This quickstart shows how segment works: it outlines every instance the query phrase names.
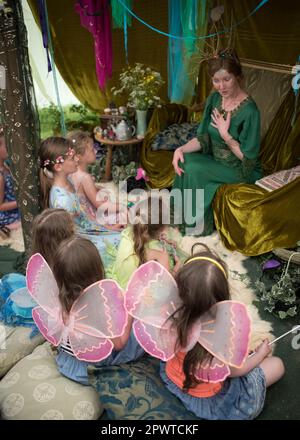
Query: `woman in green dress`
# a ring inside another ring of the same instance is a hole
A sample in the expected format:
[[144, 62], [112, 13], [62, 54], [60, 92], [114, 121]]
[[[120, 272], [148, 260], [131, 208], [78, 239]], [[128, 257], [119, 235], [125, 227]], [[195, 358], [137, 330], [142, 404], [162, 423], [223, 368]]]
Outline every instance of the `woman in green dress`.
[[[208, 66], [214, 90], [207, 100], [203, 116], [196, 137], [176, 150], [173, 157], [173, 164], [176, 174], [173, 189], [180, 189], [183, 197], [183, 224], [186, 234], [195, 235], [208, 235], [213, 232], [214, 226], [212, 204], [215, 193], [220, 185], [234, 183], [253, 183], [262, 176], [258, 159], [260, 144], [260, 113], [254, 101], [241, 87], [242, 73], [241, 65], [235, 51], [220, 51], [218, 56], [209, 60]], [[204, 213], [201, 209], [201, 198], [197, 189], [204, 189]], [[194, 218], [192, 222], [187, 221], [187, 217], [191, 218], [191, 213]]]

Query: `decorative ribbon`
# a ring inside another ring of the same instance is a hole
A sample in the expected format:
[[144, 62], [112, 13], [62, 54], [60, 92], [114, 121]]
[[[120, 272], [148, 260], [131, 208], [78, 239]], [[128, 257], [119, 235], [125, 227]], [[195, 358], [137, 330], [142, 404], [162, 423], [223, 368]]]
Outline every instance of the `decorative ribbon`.
[[51, 61], [50, 66], [52, 67], [52, 71], [54, 83], [55, 90], [57, 101], [57, 105], [59, 109], [60, 113], [60, 119], [61, 131], [63, 136], [66, 136], [66, 130], [64, 114], [60, 99], [56, 70], [54, 58], [54, 54], [51, 36], [48, 17], [47, 5], [47, 1], [45, 0], [41, 0], [41, 5], [43, 8], [44, 21], [45, 25], [45, 29], [47, 32], [48, 45], [50, 54], [50, 60], [48, 61]]
[[52, 68], [49, 55], [48, 35], [46, 19], [45, 12], [45, 4], [44, 0], [38, 0], [38, 4], [39, 16], [42, 34], [43, 43], [43, 47], [47, 50], [46, 51], [48, 66], [48, 73], [52, 71]]
[[143, 24], [154, 31], [160, 34], [171, 38], [183, 40], [186, 39], [192, 39], [196, 40], [210, 38], [227, 32], [232, 31], [232, 29], [237, 27], [247, 20], [253, 15], [265, 4], [270, 0], [263, 0], [259, 3], [255, 9], [251, 11], [248, 15], [239, 21], [235, 23], [229, 28], [225, 28], [221, 31], [207, 35], [195, 37], [196, 36], [181, 36], [169, 34], [158, 29], [154, 27], [147, 23], [134, 13], [131, 9], [126, 6], [122, 0], [117, 1], [125, 8], [127, 12]]
[[105, 88], [106, 82], [112, 74], [112, 40], [110, 19], [109, 0], [81, 0], [76, 3], [75, 10], [80, 16], [81, 25], [87, 29], [94, 37], [95, 50], [96, 72], [99, 86], [103, 91]]

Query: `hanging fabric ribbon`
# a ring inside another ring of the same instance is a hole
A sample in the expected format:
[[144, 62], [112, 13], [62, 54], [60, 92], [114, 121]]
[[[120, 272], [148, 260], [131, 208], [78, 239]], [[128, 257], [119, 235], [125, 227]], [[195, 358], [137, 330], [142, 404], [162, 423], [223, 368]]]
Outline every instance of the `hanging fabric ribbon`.
[[[231, 32], [233, 28], [235, 28], [239, 26], [247, 20], [259, 10], [264, 5], [270, 1], [268, 0], [261, 0], [257, 6], [246, 16], [242, 19], [233, 24], [230, 28], [225, 28], [221, 31], [213, 33], [207, 35], [195, 36], [197, 37], [181, 35], [167, 33], [160, 30], [147, 23], [134, 13], [131, 9], [127, 7], [124, 0], [117, 0], [127, 11], [127, 12], [144, 25], [154, 31], [162, 35], [166, 36], [170, 38], [182, 40], [187, 39], [194, 39], [198, 40], [205, 39], [226, 33]], [[175, 5], [175, 0], [174, 3]]]
[[81, 0], [76, 3], [75, 10], [80, 16], [81, 25], [87, 29], [94, 37], [95, 50], [96, 72], [99, 86], [103, 90], [105, 89], [106, 81], [112, 76], [112, 37], [109, 4], [109, 0]]
[[49, 54], [48, 35], [46, 19], [45, 12], [45, 4], [44, 0], [38, 0], [38, 4], [39, 16], [42, 34], [43, 43], [43, 47], [47, 50], [46, 51], [48, 66], [48, 72], [51, 72], [52, 70]]
[[[111, 0], [112, 15], [113, 21], [113, 27], [116, 28], [123, 28], [124, 34], [124, 43], [126, 59], [126, 63], [128, 64], [128, 37], [127, 26], [131, 26], [132, 22], [132, 18], [131, 16], [126, 10], [118, 1], [119, 0]], [[124, 0], [124, 4], [129, 8], [132, 9], [132, 0]]]
[[[57, 101], [57, 105], [59, 109], [60, 113], [60, 122], [62, 135], [65, 136], [66, 134], [66, 130], [64, 114], [60, 99], [56, 70], [54, 58], [54, 54], [51, 36], [49, 22], [48, 17], [47, 4], [46, 0], [41, 0], [39, 3], [41, 10], [43, 19], [45, 35], [47, 36], [47, 44], [50, 53], [50, 57], [48, 61], [48, 71], [52, 70], [53, 77], [55, 90]], [[44, 42], [44, 35], [43, 40]], [[49, 69], [50, 64], [50, 70]], [[41, 25], [42, 27], [42, 22]]]
[[[184, 61], [185, 57], [185, 41], [183, 40], [169, 38], [168, 49], [168, 95], [171, 102], [186, 104], [189, 104], [191, 96], [193, 95], [194, 84], [190, 81]], [[169, 34], [182, 35], [183, 31], [182, 21], [181, 18], [183, 17], [186, 4], [184, 0], [169, 0]], [[186, 14], [187, 22], [190, 18], [190, 14]], [[193, 47], [193, 42], [191, 39], [191, 47]], [[193, 24], [192, 31], [196, 28]]]
[[113, 28], [122, 28], [124, 24], [124, 11], [126, 14], [126, 18], [128, 27], [129, 26], [131, 26], [132, 22], [132, 18], [130, 14], [128, 14], [128, 13], [124, 7], [125, 6], [130, 9], [132, 9], [132, 4], [133, 0], [123, 0], [124, 6], [119, 3], [118, 0], [111, 0], [111, 4], [113, 23]]
[[294, 110], [291, 122], [291, 126], [294, 127], [296, 119], [298, 112], [299, 95], [300, 81], [300, 56], [299, 54], [298, 59], [296, 65], [294, 66], [293, 73], [295, 73], [295, 75], [292, 81], [293, 91], [294, 89], [295, 99]]

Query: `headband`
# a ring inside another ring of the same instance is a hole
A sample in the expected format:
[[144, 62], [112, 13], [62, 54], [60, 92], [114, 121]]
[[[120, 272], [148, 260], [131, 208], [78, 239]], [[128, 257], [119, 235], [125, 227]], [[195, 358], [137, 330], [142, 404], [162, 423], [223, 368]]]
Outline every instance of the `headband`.
[[74, 156], [75, 152], [75, 150], [69, 147], [67, 153], [66, 153], [63, 155], [58, 156], [55, 160], [46, 159], [43, 163], [43, 167], [47, 167], [49, 164], [53, 164], [53, 165], [57, 164], [64, 163], [65, 160], [64, 157], [69, 156]]
[[193, 261], [197, 261], [202, 260], [208, 261], [212, 263], [220, 269], [223, 273], [226, 279], [227, 277], [227, 275], [225, 270], [223, 266], [218, 262], [212, 258], [202, 256], [204, 257], [194, 257], [188, 260], [184, 265], [186, 265], [191, 262]]

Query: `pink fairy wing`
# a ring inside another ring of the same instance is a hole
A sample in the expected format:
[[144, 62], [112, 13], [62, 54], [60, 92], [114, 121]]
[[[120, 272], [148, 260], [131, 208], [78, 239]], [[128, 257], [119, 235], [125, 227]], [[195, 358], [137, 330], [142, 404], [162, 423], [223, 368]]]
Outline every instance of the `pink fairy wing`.
[[211, 361], [203, 363], [201, 366], [199, 366], [195, 372], [195, 377], [199, 380], [205, 382], [215, 383], [223, 381], [229, 376], [230, 370], [228, 366], [218, 359], [215, 356]]
[[102, 280], [86, 288], [83, 293], [73, 305], [69, 315], [68, 328], [68, 332], [71, 346], [75, 356], [79, 359], [91, 362], [97, 362], [106, 358], [111, 352], [113, 348], [113, 344], [109, 339], [121, 336], [124, 332], [127, 322], [128, 316], [124, 306], [124, 300], [123, 291], [115, 281], [111, 280]]
[[133, 326], [133, 330], [136, 338], [142, 347], [151, 355], [165, 361], [174, 356], [176, 339], [176, 332], [172, 327], [172, 321], [168, 319], [180, 305], [177, 286], [173, 278], [167, 270], [161, 265], [153, 260], [140, 266], [134, 273], [129, 281], [125, 295], [125, 305], [126, 309], [135, 319]]
[[99, 362], [109, 356], [113, 350], [114, 346], [112, 342], [109, 339], [97, 336], [88, 335], [88, 337], [82, 335], [82, 332], [73, 331], [69, 333], [70, 340], [70, 344], [72, 348], [73, 352], [77, 359], [86, 361], [87, 362]]
[[149, 261], [138, 268], [131, 277], [128, 283], [125, 295], [125, 306], [128, 313], [138, 320], [156, 327], [160, 328], [164, 326], [167, 320], [181, 304], [178, 294], [178, 289], [175, 281], [168, 271], [162, 265], [155, 261]]
[[61, 308], [58, 297], [58, 287], [52, 272], [44, 258], [39, 254], [34, 254], [29, 260], [27, 265], [26, 274], [27, 287], [30, 294], [39, 305], [41, 307], [35, 307], [32, 312], [32, 315], [35, 322], [40, 331], [47, 340], [56, 346], [60, 343], [64, 326], [62, 321]]
[[226, 364], [239, 368], [244, 362], [248, 354], [251, 329], [251, 321], [245, 305], [236, 301], [224, 301], [216, 304], [206, 313], [199, 319], [193, 330], [193, 339], [196, 337], [199, 343], [214, 356]]
[[175, 354], [175, 347], [177, 336], [177, 332], [169, 326], [167, 326], [164, 328], [159, 328], [145, 323], [141, 321], [135, 320], [133, 324], [133, 329], [135, 336], [137, 340], [144, 350], [152, 356], [158, 358], [163, 361], [167, 361], [172, 358]]
[[51, 314], [46, 311], [41, 307], [35, 307], [32, 311], [32, 316], [34, 321], [42, 335], [52, 344], [56, 346], [61, 342], [64, 325], [62, 319], [58, 316], [51, 316]]
[[27, 266], [26, 273], [26, 277], [27, 287], [30, 294], [34, 299], [42, 308], [47, 309], [55, 309], [60, 306], [59, 302], [58, 297], [59, 292], [57, 284], [53, 274], [50, 268], [45, 259], [41, 255], [37, 253], [32, 256], [29, 260]]

